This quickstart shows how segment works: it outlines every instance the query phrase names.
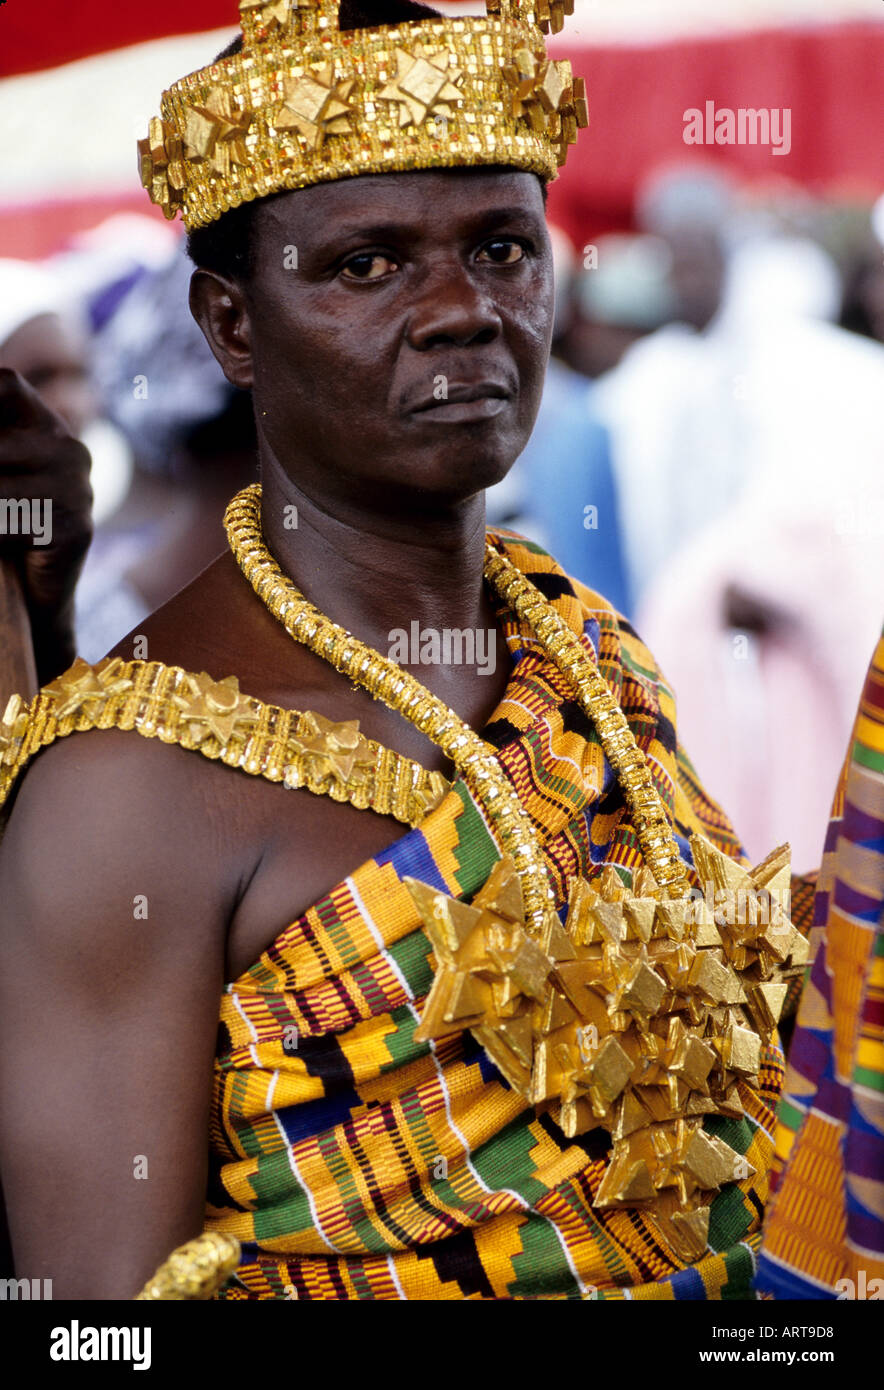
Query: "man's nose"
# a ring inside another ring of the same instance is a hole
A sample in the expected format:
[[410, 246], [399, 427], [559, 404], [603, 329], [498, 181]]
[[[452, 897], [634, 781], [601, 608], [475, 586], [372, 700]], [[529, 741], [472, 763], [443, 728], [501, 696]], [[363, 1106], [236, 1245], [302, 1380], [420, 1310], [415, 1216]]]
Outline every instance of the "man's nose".
[[420, 352], [443, 344], [461, 346], [490, 343], [500, 334], [502, 323], [496, 304], [466, 266], [449, 264], [432, 274], [428, 274], [414, 292], [409, 313], [407, 336], [410, 345]]

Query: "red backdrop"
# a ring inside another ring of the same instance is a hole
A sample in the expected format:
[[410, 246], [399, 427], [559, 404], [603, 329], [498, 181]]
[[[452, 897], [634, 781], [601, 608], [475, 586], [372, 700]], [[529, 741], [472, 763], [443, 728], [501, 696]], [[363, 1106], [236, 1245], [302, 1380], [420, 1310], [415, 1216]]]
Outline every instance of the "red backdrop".
[[[636, 187], [649, 170], [664, 161], [713, 159], [755, 182], [791, 180], [813, 191], [873, 198], [884, 190], [884, 23], [869, 21], [653, 43], [564, 49], [588, 82], [591, 119], [551, 196], [551, 212], [579, 244], [608, 227], [628, 224]], [[47, 67], [93, 53], [172, 33], [193, 32], [237, 23], [238, 0], [152, 0], [146, 4], [80, 0], [65, 22], [47, 22], [45, 7], [34, 0], [9, 0], [0, 7], [0, 76]], [[692, 107], [703, 109], [709, 100], [718, 108], [791, 108], [791, 153], [776, 157], [769, 148], [748, 146], [685, 146], [683, 112]], [[56, 244], [69, 229], [61, 207], [37, 241], [52, 231]], [[117, 199], [119, 205], [149, 206], [134, 186], [130, 196]], [[0, 242], [15, 212], [0, 212]], [[88, 220], [88, 209], [78, 209], [73, 221]], [[32, 256], [52, 248], [33, 245]]]
[[63, 14], [64, 0], [55, 7], [63, 13], [49, 14], [45, 5], [35, 0], [8, 0], [0, 9], [0, 77], [51, 67], [96, 53], [168, 35], [190, 33], [238, 24], [238, 0], [80, 0]]
[[[755, 183], [793, 181], [813, 192], [872, 198], [884, 192], [884, 23], [862, 22], [683, 40], [645, 46], [604, 46], [569, 51], [576, 71], [586, 75], [591, 127], [581, 135], [562, 176], [551, 192], [550, 209], [578, 243], [609, 226], [622, 225], [629, 218], [635, 189], [645, 174], [661, 162], [710, 159]], [[719, 108], [791, 108], [791, 153], [775, 156], [767, 146], [684, 145], [684, 112], [691, 107], [704, 110], [707, 100]]]

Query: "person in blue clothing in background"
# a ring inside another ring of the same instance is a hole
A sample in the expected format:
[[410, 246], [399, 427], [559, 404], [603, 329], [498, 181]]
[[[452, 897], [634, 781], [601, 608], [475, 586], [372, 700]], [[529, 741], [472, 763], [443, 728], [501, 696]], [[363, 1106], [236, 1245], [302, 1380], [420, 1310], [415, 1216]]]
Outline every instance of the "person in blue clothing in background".
[[553, 347], [541, 407], [530, 441], [507, 478], [487, 493], [489, 522], [521, 532], [550, 550], [567, 572], [606, 595], [623, 615], [632, 616], [633, 598], [622, 535], [622, 525], [608, 432], [594, 410], [594, 379], [613, 369], [631, 344], [666, 321], [672, 313], [665, 248], [651, 236], [606, 236], [589, 250], [581, 267], [567, 236], [551, 227], [556, 271], [556, 315]]

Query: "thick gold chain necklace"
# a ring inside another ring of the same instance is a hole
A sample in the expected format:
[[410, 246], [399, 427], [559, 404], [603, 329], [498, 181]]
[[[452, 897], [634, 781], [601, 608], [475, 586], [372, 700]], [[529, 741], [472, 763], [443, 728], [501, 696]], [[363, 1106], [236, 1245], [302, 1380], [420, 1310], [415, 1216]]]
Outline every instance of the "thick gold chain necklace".
[[[495, 751], [453, 711], [410, 674], [321, 613], [280, 569], [264, 542], [261, 520], [261, 486], [255, 483], [234, 496], [223, 519], [231, 549], [253, 590], [291, 636], [371, 695], [407, 719], [447, 755], [483, 807], [503, 853], [512, 859], [522, 885], [526, 921], [533, 935], [540, 936], [556, 907], [537, 834], [517, 795], [500, 768]], [[487, 544], [484, 576], [533, 632], [542, 649], [573, 687], [578, 700], [597, 730], [601, 745], [621, 784], [646, 864], [666, 897], [682, 897], [689, 890], [687, 877], [663, 802], [653, 784], [648, 765], [615, 698], [588, 651], [546, 599], [511, 562]]]

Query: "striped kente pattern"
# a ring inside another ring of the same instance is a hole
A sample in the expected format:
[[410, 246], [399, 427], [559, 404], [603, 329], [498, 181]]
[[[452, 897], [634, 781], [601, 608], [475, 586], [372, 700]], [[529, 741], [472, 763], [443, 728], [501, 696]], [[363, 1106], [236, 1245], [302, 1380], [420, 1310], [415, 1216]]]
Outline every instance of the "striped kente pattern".
[[[741, 1085], [742, 1119], [706, 1118], [706, 1127], [748, 1157], [756, 1176], [723, 1189], [713, 1202], [708, 1253], [686, 1269], [637, 1211], [597, 1212], [592, 1205], [605, 1171], [609, 1140], [600, 1130], [571, 1141], [509, 1088], [469, 1033], [431, 1044], [414, 1042], [415, 1028], [432, 979], [430, 947], [403, 879], [409, 875], [467, 899], [482, 885], [498, 855], [482, 813], [460, 780], [439, 807], [285, 928], [252, 968], [228, 986], [222, 1002], [212, 1115], [207, 1225], [241, 1239], [243, 1263], [221, 1297], [231, 1299], [686, 1299], [751, 1297], [761, 1220], [768, 1194], [774, 1118], [783, 1080], [782, 1053], [766, 1048], [759, 1089]], [[593, 729], [567, 685], [511, 612], [497, 613], [514, 663], [504, 698], [483, 731], [538, 830], [562, 914], [570, 878], [581, 872], [591, 878], [612, 863], [628, 885], [641, 857], [620, 791]], [[690, 866], [689, 835], [700, 830], [731, 856], [742, 857], [739, 841], [721, 810], [708, 798], [676, 738], [674, 698], [648, 649], [601, 597], [571, 582], [544, 552], [527, 542], [498, 534], [497, 541], [592, 648], [644, 752]], [[810, 901], [797, 883], [795, 902]]]
[[758, 1286], [787, 1298], [884, 1297], [884, 636], [870, 666], [827, 833], [814, 914], [815, 962], [801, 999], [776, 1134], [776, 1189], [765, 1230]]

